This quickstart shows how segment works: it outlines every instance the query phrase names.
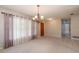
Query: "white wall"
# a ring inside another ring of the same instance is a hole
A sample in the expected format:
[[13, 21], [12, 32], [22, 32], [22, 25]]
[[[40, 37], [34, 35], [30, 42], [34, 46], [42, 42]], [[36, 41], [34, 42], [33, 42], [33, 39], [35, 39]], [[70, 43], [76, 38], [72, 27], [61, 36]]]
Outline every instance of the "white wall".
[[59, 18], [58, 18], [45, 22], [45, 36], [56, 37], [61, 37], [61, 19]]
[[71, 36], [79, 36], [79, 15], [73, 15], [71, 18]]
[[4, 45], [4, 17], [0, 12], [0, 49], [2, 49]]

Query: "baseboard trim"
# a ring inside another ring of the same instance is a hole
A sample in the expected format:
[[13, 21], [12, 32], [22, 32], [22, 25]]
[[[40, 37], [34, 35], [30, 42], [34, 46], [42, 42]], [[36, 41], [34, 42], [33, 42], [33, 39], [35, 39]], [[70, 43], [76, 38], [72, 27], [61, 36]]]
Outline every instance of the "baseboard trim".
[[51, 36], [43, 36], [45, 37], [54, 38], [61, 39], [63, 37]]
[[79, 40], [79, 39], [73, 38], [70, 39], [73, 40]]

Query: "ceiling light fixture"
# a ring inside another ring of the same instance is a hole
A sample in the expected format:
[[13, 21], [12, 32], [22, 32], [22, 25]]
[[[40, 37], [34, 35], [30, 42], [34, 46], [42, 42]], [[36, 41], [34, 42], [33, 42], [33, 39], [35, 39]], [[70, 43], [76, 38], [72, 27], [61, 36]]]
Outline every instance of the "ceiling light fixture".
[[43, 21], [44, 20], [44, 16], [40, 16], [39, 9], [40, 5], [37, 5], [37, 11], [36, 16], [35, 16], [31, 19], [34, 19], [32, 20], [38, 22], [39, 23]]

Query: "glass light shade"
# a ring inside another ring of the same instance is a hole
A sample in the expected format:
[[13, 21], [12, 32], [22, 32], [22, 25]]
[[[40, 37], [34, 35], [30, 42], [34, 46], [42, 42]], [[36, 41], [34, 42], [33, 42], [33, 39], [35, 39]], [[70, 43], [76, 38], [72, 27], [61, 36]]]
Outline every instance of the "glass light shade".
[[[38, 19], [38, 16], [36, 16], [31, 19], [35, 20]], [[40, 19], [43, 20], [44, 20], [44, 16], [40, 16]]]
[[32, 19], [35, 20], [34, 16]]
[[41, 20], [44, 20], [44, 16], [41, 16]]
[[35, 16], [36, 19], [39, 17]]

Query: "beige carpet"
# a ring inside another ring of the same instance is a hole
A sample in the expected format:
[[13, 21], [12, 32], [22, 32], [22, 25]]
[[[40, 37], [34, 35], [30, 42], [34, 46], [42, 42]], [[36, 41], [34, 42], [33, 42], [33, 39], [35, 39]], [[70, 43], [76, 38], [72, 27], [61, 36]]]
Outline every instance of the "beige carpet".
[[1, 50], [1, 52], [8, 53], [30, 53], [28, 52], [32, 53], [30, 52], [37, 53], [39, 52], [40, 53], [44, 52], [47, 53], [54, 53], [52, 52], [58, 53], [56, 52], [65, 53], [63, 52], [68, 53], [73, 52], [71, 53], [75, 52], [79, 52], [79, 41], [77, 40], [63, 39], [55, 38], [41, 37], [43, 38], [33, 39], [35, 40], [30, 40], [30, 41], [20, 45], [8, 48], [8, 49]]

